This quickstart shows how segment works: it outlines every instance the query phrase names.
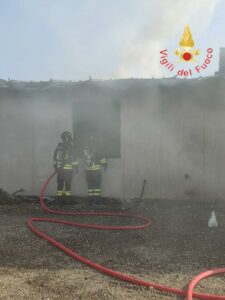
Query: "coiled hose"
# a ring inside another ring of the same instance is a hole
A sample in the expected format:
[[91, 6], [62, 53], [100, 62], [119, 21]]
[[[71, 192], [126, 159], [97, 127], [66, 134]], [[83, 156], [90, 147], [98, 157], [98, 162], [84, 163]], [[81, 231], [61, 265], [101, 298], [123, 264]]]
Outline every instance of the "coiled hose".
[[27, 226], [36, 234], [40, 237], [48, 241], [64, 252], [68, 255], [81, 262], [105, 274], [109, 275], [118, 279], [124, 281], [137, 285], [147, 287], [151, 287], [158, 290], [183, 296], [188, 300], [195, 298], [206, 300], [225, 300], [225, 296], [221, 296], [198, 293], [194, 293], [193, 290], [195, 286], [198, 282], [204, 278], [217, 274], [221, 273], [225, 273], [225, 268], [217, 269], [204, 272], [194, 278], [190, 283], [187, 291], [158, 284], [148, 281], [143, 280], [136, 277], [112, 270], [94, 262], [87, 259], [81, 256], [77, 253], [66, 247], [62, 244], [50, 236], [47, 235], [34, 227], [33, 223], [38, 222], [47, 222], [63, 224], [77, 227], [88, 228], [103, 230], [130, 230], [143, 229], [147, 227], [151, 224], [150, 220], [144, 217], [137, 215], [133, 215], [125, 213], [99, 212], [76, 212], [62, 211], [51, 209], [46, 206], [44, 202], [44, 193], [49, 183], [56, 173], [55, 171], [45, 182], [41, 189], [40, 196], [40, 205], [43, 210], [47, 212], [60, 215], [85, 216], [111, 216], [131, 218], [144, 222], [142, 225], [121, 226], [98, 225], [94, 224], [82, 223], [51, 218], [30, 218], [27, 222]]

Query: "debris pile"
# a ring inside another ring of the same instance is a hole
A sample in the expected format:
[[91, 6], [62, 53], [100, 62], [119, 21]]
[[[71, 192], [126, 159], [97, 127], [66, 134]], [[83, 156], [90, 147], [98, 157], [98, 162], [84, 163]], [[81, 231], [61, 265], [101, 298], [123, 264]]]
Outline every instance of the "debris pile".
[[11, 195], [1, 188], [0, 189], [0, 205], [3, 204], [7, 204], [11, 202], [13, 197]]

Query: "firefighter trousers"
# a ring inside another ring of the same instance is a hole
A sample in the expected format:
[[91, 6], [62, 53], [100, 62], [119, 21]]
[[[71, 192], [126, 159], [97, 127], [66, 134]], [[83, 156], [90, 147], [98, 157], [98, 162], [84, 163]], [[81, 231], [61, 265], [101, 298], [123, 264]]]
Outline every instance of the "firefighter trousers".
[[57, 191], [62, 193], [65, 187], [65, 192], [71, 193], [71, 184], [72, 180], [73, 170], [69, 170], [59, 169], [57, 171]]
[[100, 196], [101, 190], [101, 170], [86, 170], [86, 178], [88, 186], [88, 195], [89, 197], [93, 197]]

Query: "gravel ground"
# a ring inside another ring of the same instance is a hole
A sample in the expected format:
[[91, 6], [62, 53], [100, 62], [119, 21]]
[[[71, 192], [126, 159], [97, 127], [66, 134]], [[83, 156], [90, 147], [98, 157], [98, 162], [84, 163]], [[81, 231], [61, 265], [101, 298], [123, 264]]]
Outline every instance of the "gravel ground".
[[[191, 201], [147, 200], [136, 206], [126, 205], [122, 207], [120, 203], [111, 201], [98, 205], [92, 205], [83, 199], [73, 206], [65, 204], [63, 209], [74, 210], [86, 209], [97, 210], [117, 210], [122, 209], [128, 212], [141, 214], [150, 218], [153, 222], [149, 228], [143, 230], [123, 231], [101, 231], [77, 228], [50, 223], [37, 224], [38, 228], [52, 236], [65, 245], [76, 251], [83, 256], [107, 267], [151, 281], [177, 288], [185, 288], [192, 277], [205, 270], [225, 266], [225, 202], [206, 203], [202, 201]], [[174, 295], [162, 293], [153, 289], [140, 287], [116, 280], [100, 273], [76, 261], [45, 241], [33, 234], [26, 226], [27, 219], [32, 216], [50, 216], [41, 210], [36, 200], [32, 202], [10, 200], [10, 204], [5, 201], [0, 205], [0, 299], [69, 299], [95, 300], [146, 299], [183, 299]], [[225, 295], [225, 276], [221, 275], [202, 281], [195, 291]], [[76, 220], [101, 224], [134, 224], [135, 221], [124, 218], [88, 217], [76, 217]], [[211, 229], [207, 227], [209, 216], [212, 210], [216, 211], [219, 226]], [[56, 218], [73, 219], [70, 217], [60, 217]], [[60, 207], [56, 204], [50, 204], [56, 208]]]

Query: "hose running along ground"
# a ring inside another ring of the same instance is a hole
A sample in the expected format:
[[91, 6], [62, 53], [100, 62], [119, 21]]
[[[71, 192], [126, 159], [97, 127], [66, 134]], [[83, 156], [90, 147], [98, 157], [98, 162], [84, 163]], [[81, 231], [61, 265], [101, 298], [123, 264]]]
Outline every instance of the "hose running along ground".
[[43, 210], [50, 213], [59, 215], [82, 216], [112, 216], [130, 218], [141, 221], [142, 225], [122, 226], [98, 225], [95, 224], [83, 223], [52, 218], [44, 218], [40, 217], [36, 218], [30, 218], [27, 222], [28, 227], [36, 234], [40, 237], [46, 240], [64, 252], [68, 255], [81, 262], [103, 273], [118, 279], [124, 281], [137, 285], [147, 287], [151, 287], [158, 290], [183, 296], [188, 300], [195, 298], [207, 300], [225, 300], [225, 296], [213, 295], [192, 292], [197, 283], [204, 278], [221, 273], [225, 273], [225, 268], [217, 269], [204, 272], [195, 277], [190, 283], [187, 291], [162, 285], [148, 281], [110, 269], [87, 259], [81, 256], [77, 253], [66, 247], [62, 244], [52, 237], [42, 232], [35, 227], [34, 227], [33, 223], [38, 222], [48, 222], [68, 225], [77, 227], [88, 228], [103, 230], [132, 230], [143, 229], [149, 226], [152, 222], [148, 219], [144, 217], [120, 212], [85, 212], [61, 211], [52, 209], [46, 206], [44, 202], [44, 193], [49, 183], [56, 173], [54, 172], [46, 181], [43, 186], [40, 193], [40, 205]]

